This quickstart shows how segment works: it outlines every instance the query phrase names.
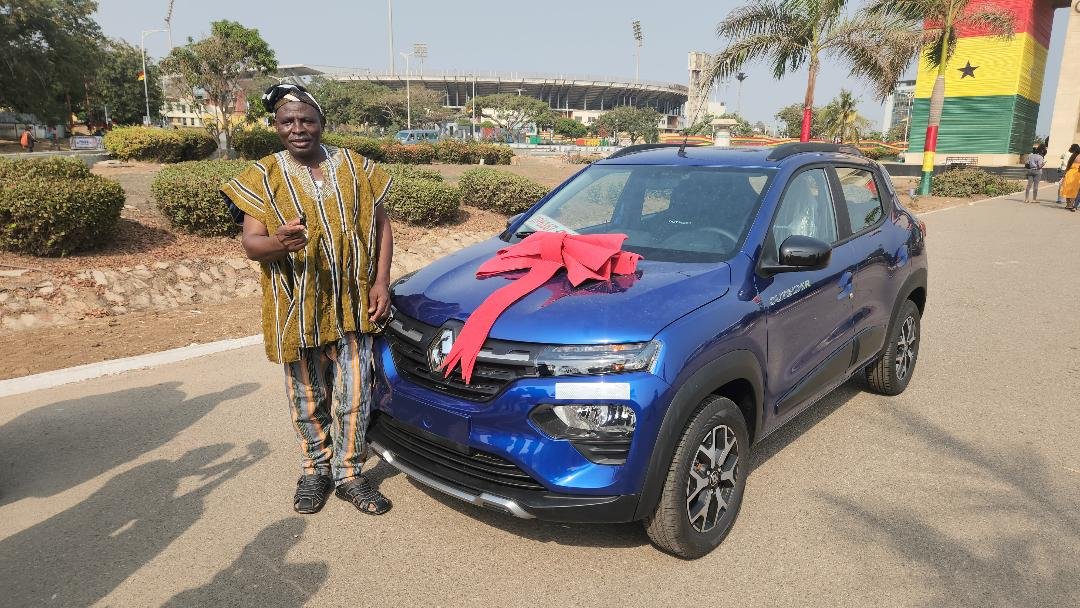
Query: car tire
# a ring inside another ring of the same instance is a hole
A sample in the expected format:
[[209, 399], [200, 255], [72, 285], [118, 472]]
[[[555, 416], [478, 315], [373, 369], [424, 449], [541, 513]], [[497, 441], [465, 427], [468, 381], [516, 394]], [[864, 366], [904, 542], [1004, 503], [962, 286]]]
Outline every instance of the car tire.
[[730, 530], [740, 508], [749, 466], [749, 438], [746, 423], [738, 406], [726, 397], [710, 396], [703, 400], [688, 424], [677, 446], [655, 512], [644, 522], [649, 537], [658, 548], [679, 557], [693, 559], [706, 555], [721, 543]]
[[871, 391], [884, 395], [897, 395], [905, 390], [913, 374], [921, 343], [921, 316], [918, 307], [910, 300], [905, 299], [893, 319], [887, 339], [884, 351], [880, 357], [866, 368], [866, 381]]

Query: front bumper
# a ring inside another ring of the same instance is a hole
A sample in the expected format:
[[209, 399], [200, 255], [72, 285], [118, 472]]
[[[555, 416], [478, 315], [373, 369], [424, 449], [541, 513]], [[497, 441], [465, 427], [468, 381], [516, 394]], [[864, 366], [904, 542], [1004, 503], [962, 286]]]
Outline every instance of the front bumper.
[[[376, 416], [368, 432], [369, 446], [386, 462], [416, 481], [450, 496], [475, 505], [501, 511], [519, 518], [562, 522], [615, 523], [632, 521], [638, 502], [637, 495], [596, 496], [553, 493], [539, 488], [526, 474], [511, 472], [518, 469], [508, 462], [501, 467], [522, 478], [519, 487], [511, 487], [505, 483], [485, 481], [482, 477], [491, 460], [483, 463], [470, 462], [470, 449], [393, 420], [384, 414]], [[506, 471], [488, 474], [502, 478], [508, 477]]]

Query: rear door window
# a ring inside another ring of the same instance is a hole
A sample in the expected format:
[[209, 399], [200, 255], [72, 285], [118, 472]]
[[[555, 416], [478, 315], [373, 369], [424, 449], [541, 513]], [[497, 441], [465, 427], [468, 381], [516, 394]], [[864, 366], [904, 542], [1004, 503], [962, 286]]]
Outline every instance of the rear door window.
[[851, 233], [856, 234], [880, 223], [884, 217], [884, 211], [881, 194], [873, 173], [867, 170], [848, 167], [835, 167], [836, 174], [844, 199], [844, 203], [850, 223]]

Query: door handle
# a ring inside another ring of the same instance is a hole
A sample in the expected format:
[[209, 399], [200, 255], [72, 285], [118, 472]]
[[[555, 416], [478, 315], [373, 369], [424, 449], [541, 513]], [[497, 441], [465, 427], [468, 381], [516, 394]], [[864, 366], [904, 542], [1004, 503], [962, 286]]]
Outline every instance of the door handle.
[[841, 276], [839, 283], [840, 292], [837, 297], [838, 300], [842, 299], [846, 297], [850, 299], [854, 297], [853, 292], [853, 273], [850, 271], [845, 271]]

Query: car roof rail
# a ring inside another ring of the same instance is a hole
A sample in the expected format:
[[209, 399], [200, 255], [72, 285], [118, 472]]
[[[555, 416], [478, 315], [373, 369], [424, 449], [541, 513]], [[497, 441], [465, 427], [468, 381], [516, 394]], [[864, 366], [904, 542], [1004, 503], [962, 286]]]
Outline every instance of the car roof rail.
[[862, 152], [856, 147], [852, 145], [820, 142], [795, 142], [789, 143], [781, 144], [773, 148], [766, 159], [772, 161], [779, 161], [793, 155], [803, 153], [824, 152], [841, 153], [859, 156], [863, 156]]
[[[652, 149], [679, 147], [683, 145], [682, 143], [646, 143], [627, 146], [620, 149], [608, 156], [608, 160]], [[689, 143], [687, 147], [692, 147]]]

